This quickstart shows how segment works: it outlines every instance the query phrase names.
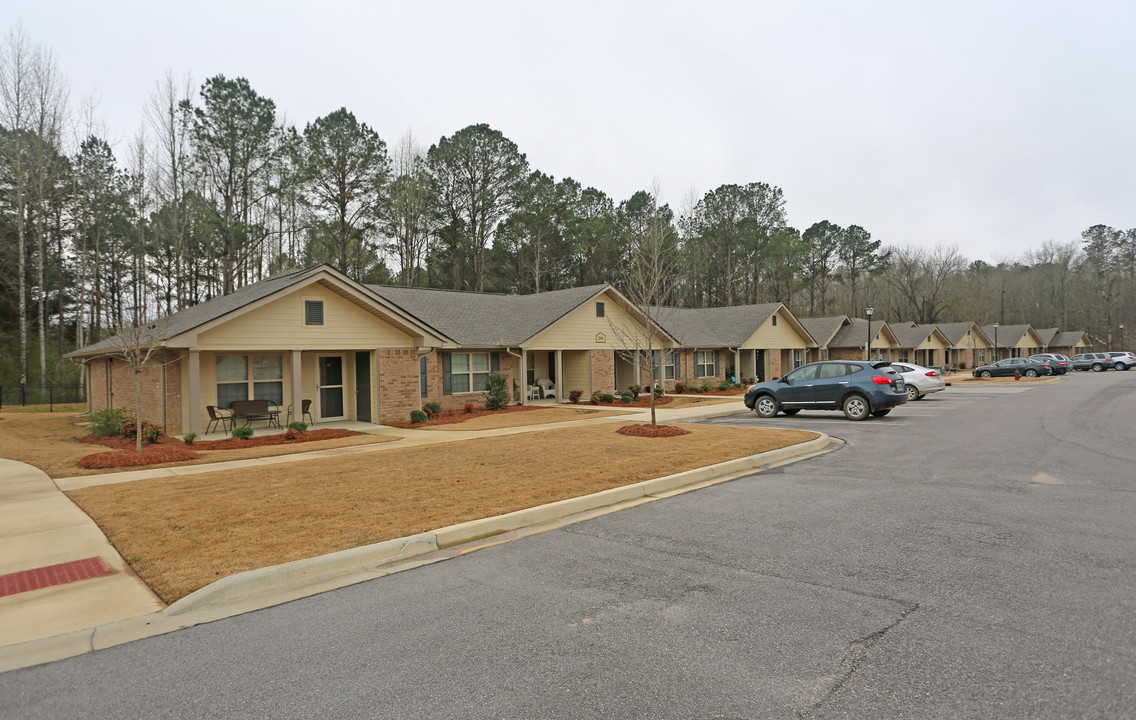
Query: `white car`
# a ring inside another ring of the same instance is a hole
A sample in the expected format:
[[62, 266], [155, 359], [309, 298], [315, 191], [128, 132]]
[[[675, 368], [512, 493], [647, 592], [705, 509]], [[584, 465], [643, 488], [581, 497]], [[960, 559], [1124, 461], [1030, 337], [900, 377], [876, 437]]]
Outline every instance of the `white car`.
[[920, 399], [928, 394], [945, 390], [946, 385], [941, 373], [937, 370], [905, 362], [892, 362], [890, 368], [902, 377], [907, 385], [908, 400], [912, 401]]

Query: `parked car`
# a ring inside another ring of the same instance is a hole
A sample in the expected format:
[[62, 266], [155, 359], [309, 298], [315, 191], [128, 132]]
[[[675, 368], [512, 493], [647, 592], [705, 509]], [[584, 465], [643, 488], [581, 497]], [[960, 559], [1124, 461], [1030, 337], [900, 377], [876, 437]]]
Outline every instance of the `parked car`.
[[1071, 363], [1072, 368], [1079, 371], [1084, 371], [1091, 370], [1097, 372], [1102, 372], [1113, 366], [1107, 353], [1084, 353], [1073, 356]]
[[1018, 375], [1029, 377], [1035, 377], [1052, 374], [1049, 366], [1040, 362], [1027, 358], [1007, 358], [988, 365], [976, 367], [971, 374], [975, 377], [989, 378], [994, 377], [1012, 377]]
[[1063, 375], [1067, 373], [1070, 368], [1068, 361], [1061, 356], [1054, 354], [1039, 354], [1037, 355], [1031, 355], [1029, 359], [1048, 365], [1053, 375]]
[[764, 418], [773, 418], [779, 411], [791, 416], [803, 409], [841, 410], [849, 420], [863, 420], [869, 416], [880, 417], [888, 414], [892, 408], [905, 403], [908, 397], [905, 383], [902, 377], [887, 370], [890, 362], [840, 361], [819, 361], [798, 367], [779, 379], [755, 384], [748, 389], [744, 399], [745, 405]]
[[892, 362], [890, 368], [902, 377], [907, 387], [907, 397], [909, 401], [918, 400], [928, 394], [945, 390], [947, 385], [941, 374], [935, 369], [904, 362]]
[[1109, 356], [1111, 366], [1118, 370], [1127, 370], [1136, 364], [1136, 355], [1130, 352], [1108, 352], [1104, 354]]

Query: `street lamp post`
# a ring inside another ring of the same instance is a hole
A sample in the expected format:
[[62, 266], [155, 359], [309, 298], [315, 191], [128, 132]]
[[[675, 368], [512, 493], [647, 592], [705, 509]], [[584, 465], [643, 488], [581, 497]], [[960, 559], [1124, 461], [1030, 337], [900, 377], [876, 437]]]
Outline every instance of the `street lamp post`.
[[868, 323], [868, 330], [867, 339], [865, 347], [865, 360], [870, 361], [870, 342], [872, 337], [871, 328], [871, 318], [874, 312], [874, 308], [870, 306], [866, 308], [866, 312]]
[[1120, 350], [1124, 350], [1126, 346], [1125, 336], [1124, 332], [1125, 330], [1125, 326], [1122, 322], [1119, 326], [1121, 341], [1121, 345]]
[[994, 321], [993, 325], [994, 331], [994, 342], [993, 357], [992, 362], [996, 362], [998, 359], [998, 345], [997, 336], [999, 323]]

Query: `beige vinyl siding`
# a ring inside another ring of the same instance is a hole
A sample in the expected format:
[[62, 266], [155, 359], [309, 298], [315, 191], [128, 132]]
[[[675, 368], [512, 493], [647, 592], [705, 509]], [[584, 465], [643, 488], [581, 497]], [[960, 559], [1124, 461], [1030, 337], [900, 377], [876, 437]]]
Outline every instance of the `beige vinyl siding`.
[[564, 376], [562, 396], [567, 399], [569, 392], [573, 390], [583, 390], [583, 400], [587, 400], [593, 391], [591, 387], [591, 378], [590, 355], [588, 351], [576, 350], [578, 351], [564, 351], [562, 355], [562, 371]]
[[[578, 349], [618, 349], [634, 346], [635, 342], [645, 343], [645, 332], [642, 324], [623, 309], [612, 295], [605, 293], [573, 310], [535, 337], [526, 347], [533, 350]], [[605, 303], [605, 317], [596, 317], [595, 306], [596, 301]], [[663, 339], [657, 335], [653, 347], [661, 347]], [[597, 334], [605, 335], [605, 342], [597, 342]], [[629, 331], [618, 332], [612, 328], [630, 328]]]
[[932, 334], [914, 349], [919, 350], [944, 350], [947, 346], [943, 343], [942, 343], [936, 335]]
[[[198, 338], [198, 347], [214, 350], [253, 351], [293, 347], [309, 350], [327, 350], [413, 347], [415, 343], [408, 335], [386, 323], [379, 317], [326, 288], [316, 285], [310, 285], [292, 294], [240, 315], [217, 327], [201, 333]], [[324, 302], [324, 324], [307, 326], [304, 321], [304, 300], [318, 300]]]
[[[771, 348], [790, 348], [803, 349], [808, 345], [806, 339], [797, 333], [790, 321], [782, 310], [778, 310], [774, 315], [767, 319], [740, 348], [764, 349]], [[773, 325], [773, 317], [777, 317], [777, 324]]]
[[973, 330], [969, 330], [959, 341], [955, 346], [956, 348], [963, 349], [968, 349], [985, 348], [989, 346], [987, 342], [980, 340], [980, 336]]

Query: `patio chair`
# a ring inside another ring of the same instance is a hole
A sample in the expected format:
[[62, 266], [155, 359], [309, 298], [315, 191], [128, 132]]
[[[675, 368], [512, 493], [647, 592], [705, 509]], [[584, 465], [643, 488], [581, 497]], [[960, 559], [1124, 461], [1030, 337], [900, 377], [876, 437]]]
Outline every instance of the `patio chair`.
[[536, 382], [540, 389], [542, 398], [555, 397], [556, 395], [556, 385], [548, 378], [540, 378], [536, 380]]
[[[314, 425], [315, 423], [311, 413], [310, 412], [310, 406], [312, 401], [309, 399], [303, 399], [301, 405], [301, 419], [307, 417], [309, 421], [308, 425]], [[289, 404], [287, 414], [291, 418], [293, 405]]]
[[207, 434], [212, 432], [215, 426], [219, 423], [224, 431], [228, 431], [233, 420], [232, 414], [228, 411], [217, 407], [213, 405], [206, 406], [210, 420], [206, 432]]

